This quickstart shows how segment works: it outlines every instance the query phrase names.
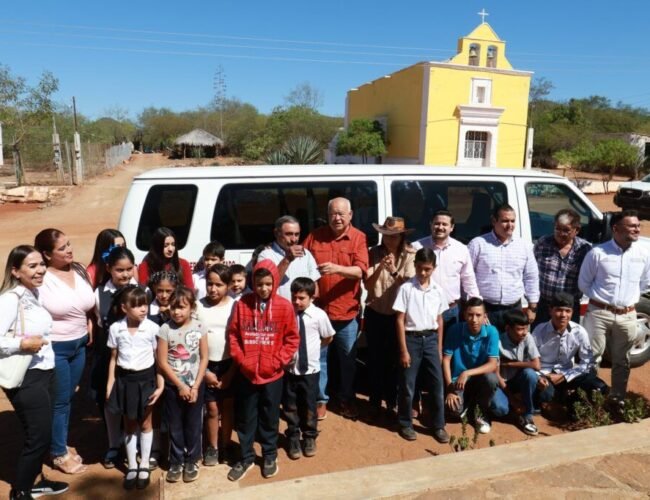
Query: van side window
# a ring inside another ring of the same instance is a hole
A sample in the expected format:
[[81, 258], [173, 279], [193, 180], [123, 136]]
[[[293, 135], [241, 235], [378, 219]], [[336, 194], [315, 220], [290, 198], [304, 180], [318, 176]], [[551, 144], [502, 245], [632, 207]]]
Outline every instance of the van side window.
[[300, 221], [302, 240], [315, 228], [327, 224], [327, 204], [330, 199], [337, 197], [344, 197], [351, 200], [353, 211], [352, 225], [368, 234], [368, 245], [375, 245], [378, 240], [377, 233], [371, 225], [378, 220], [377, 197], [377, 184], [372, 181], [320, 182], [301, 181], [295, 182], [227, 184], [221, 189], [218, 196], [213, 217], [210, 238], [219, 241], [228, 249], [252, 249], [262, 244], [268, 244], [274, 240], [273, 232], [275, 220], [284, 215], [292, 215]]
[[579, 236], [593, 243], [592, 231], [593, 233], [592, 213], [588, 206], [578, 196], [571, 188], [563, 184], [544, 182], [530, 182], [526, 184], [525, 190], [529, 212], [532, 237], [534, 242], [544, 235], [554, 234], [554, 216], [561, 209], [572, 209], [580, 215], [581, 225]]
[[467, 244], [474, 237], [490, 231], [491, 227], [490, 217], [492, 209], [497, 205], [507, 202], [507, 186], [501, 182], [436, 180], [402, 181], [392, 181], [391, 187], [393, 215], [404, 217], [408, 227], [415, 228], [415, 232], [409, 237], [413, 241], [429, 235], [431, 218], [436, 211], [444, 209], [452, 213], [455, 220], [455, 229], [451, 236]]
[[136, 239], [136, 245], [138, 249], [148, 251], [150, 246], [150, 239], [153, 232], [159, 227], [168, 227], [175, 232], [177, 240], [177, 248], [181, 249], [185, 247], [188, 238], [198, 190], [196, 185], [190, 184], [183, 185], [161, 185], [153, 186], [149, 191], [143, 206], [143, 210], [138, 227]]

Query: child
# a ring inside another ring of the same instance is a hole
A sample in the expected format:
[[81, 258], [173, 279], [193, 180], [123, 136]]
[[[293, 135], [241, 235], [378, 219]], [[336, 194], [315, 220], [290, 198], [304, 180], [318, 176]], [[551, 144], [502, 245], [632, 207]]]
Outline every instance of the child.
[[169, 310], [169, 304], [170, 298], [178, 285], [178, 279], [176, 274], [171, 271], [158, 271], [151, 276], [148, 285], [148, 287], [154, 297], [149, 307], [148, 318], [160, 326], [170, 319]]
[[101, 230], [97, 235], [92, 259], [86, 270], [91, 282], [92, 287], [96, 289], [99, 285], [104, 283], [106, 274], [105, 259], [112, 249], [117, 246], [126, 246], [125, 239], [122, 233], [116, 229], [109, 229]]
[[236, 302], [244, 295], [251, 292], [250, 288], [248, 288], [246, 283], [247, 273], [246, 268], [240, 264], [235, 264], [230, 266], [231, 274], [231, 280], [229, 284], [229, 294]]
[[196, 480], [199, 474], [198, 463], [201, 456], [201, 443], [204, 390], [203, 379], [208, 362], [208, 353], [207, 338], [203, 326], [191, 316], [196, 308], [196, 301], [192, 290], [180, 285], [173, 293], [170, 300], [170, 320], [161, 327], [158, 335], [157, 360], [160, 371], [165, 378], [164, 403], [170, 438], [170, 466], [165, 479], [169, 482], [178, 482], [182, 476], [184, 483]]
[[520, 392], [525, 409], [523, 414], [518, 416], [517, 423], [524, 433], [534, 436], [538, 434], [538, 430], [533, 420], [533, 415], [535, 411], [533, 400], [539, 380], [540, 362], [540, 355], [533, 338], [529, 333], [529, 321], [527, 315], [520, 310], [514, 309], [504, 313], [506, 331], [500, 334], [500, 371], [496, 371], [500, 383], [491, 405], [491, 412], [498, 417], [507, 415], [509, 411], [509, 395]]
[[[231, 383], [236, 371], [231, 359], [227, 343], [226, 328], [235, 302], [228, 294], [228, 286], [231, 276], [230, 268], [221, 264], [216, 264], [206, 269], [205, 280], [207, 295], [199, 301], [197, 311], [199, 320], [207, 330], [208, 354], [208, 365], [204, 380], [206, 385], [205, 396], [207, 418], [205, 420], [207, 431], [208, 446], [204, 454], [204, 465], [213, 466], [219, 463], [219, 448], [223, 451], [222, 456], [225, 460], [225, 453], [230, 443], [233, 427], [233, 395]], [[221, 417], [221, 434], [219, 430], [219, 421]]]
[[[496, 373], [499, 355], [499, 334], [494, 326], [485, 324], [486, 313], [483, 301], [473, 296], [466, 303], [463, 322], [452, 325], [445, 338], [443, 356], [443, 370], [445, 382], [447, 388], [446, 407], [452, 415], [462, 418], [469, 412], [470, 419], [479, 433], [486, 434], [491, 428], [488, 416], [489, 407], [498, 385]], [[481, 413], [475, 414], [477, 405]]]
[[175, 234], [171, 229], [164, 227], [160, 227], [154, 231], [151, 240], [149, 251], [138, 268], [138, 275], [139, 283], [144, 286], [148, 284], [151, 274], [160, 271], [166, 270], [175, 272], [179, 282], [192, 289], [194, 285], [192, 279], [191, 267], [187, 261], [179, 257], [177, 246], [177, 240]]
[[205, 246], [202, 253], [203, 267], [193, 274], [193, 282], [197, 300], [199, 300], [206, 296], [206, 271], [212, 267], [213, 265], [222, 263], [225, 255], [225, 248], [219, 241], [212, 241]]
[[[153, 406], [162, 393], [164, 385], [162, 376], [156, 374], [155, 366], [156, 336], [159, 330], [159, 326], [147, 319], [148, 302], [146, 292], [135, 285], [130, 285], [120, 293], [119, 301], [124, 318], [111, 324], [107, 344], [111, 351], [106, 396], [107, 406], [109, 410], [124, 417], [125, 433], [125, 444], [128, 462], [128, 469], [124, 481], [124, 489], [145, 489], [150, 481], [150, 469], [149, 460], [153, 440], [152, 417]], [[141, 459], [141, 467], [138, 467], [137, 458], [138, 441], [137, 436], [138, 428]]]
[[235, 414], [237, 432], [241, 448], [242, 458], [228, 473], [228, 480], [235, 481], [241, 479], [253, 465], [255, 454], [253, 446], [256, 434], [261, 444], [263, 456], [262, 474], [265, 479], [277, 475], [277, 445], [283, 370], [289, 363], [297, 350], [300, 339], [293, 309], [290, 302], [276, 294], [279, 278], [276, 265], [270, 260], [263, 260], [256, 265], [253, 272], [254, 292], [243, 296], [236, 305], [227, 330], [232, 360], [239, 370], [236, 383]]
[[284, 418], [288, 425], [286, 435], [289, 440], [288, 456], [295, 461], [301, 457], [301, 430], [304, 441], [302, 452], [307, 457], [316, 456], [317, 423], [317, 401], [319, 389], [321, 347], [330, 344], [335, 332], [325, 312], [312, 303], [316, 288], [315, 281], [306, 277], [298, 277], [291, 284], [292, 301], [297, 319], [300, 338], [299, 350], [285, 372], [282, 405]]
[[121, 316], [121, 306], [114, 307], [115, 294], [130, 284], [137, 284], [134, 278], [135, 262], [132, 252], [125, 247], [118, 246], [112, 249], [104, 258], [105, 273], [104, 282], [100, 283], [95, 292], [97, 324], [94, 342], [94, 354], [91, 372], [91, 388], [105, 423], [109, 447], [102, 461], [103, 466], [108, 469], [115, 467], [117, 462], [122, 440], [120, 425], [120, 415], [107, 410], [105, 403], [105, 396], [111, 353], [107, 343], [110, 326]]
[[400, 286], [393, 308], [396, 313], [396, 324], [401, 366], [398, 405], [399, 434], [405, 439], [411, 441], [417, 438], [412, 422], [412, 403], [417, 377], [421, 383], [421, 388], [429, 392], [433, 425], [433, 437], [440, 443], [449, 443], [449, 436], [445, 429], [442, 374], [440, 361], [443, 339], [443, 328], [442, 313], [448, 308], [444, 291], [431, 279], [436, 263], [435, 253], [430, 248], [421, 248], [416, 253], [414, 261], [415, 267], [415, 276]]

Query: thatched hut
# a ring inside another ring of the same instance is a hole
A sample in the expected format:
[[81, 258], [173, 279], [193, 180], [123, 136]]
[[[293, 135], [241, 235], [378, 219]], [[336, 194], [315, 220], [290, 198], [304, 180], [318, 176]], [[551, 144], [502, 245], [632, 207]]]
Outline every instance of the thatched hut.
[[214, 157], [218, 155], [219, 151], [224, 145], [224, 141], [221, 139], [201, 129], [195, 129], [188, 133], [178, 137], [174, 142], [174, 156], [179, 157], [186, 158], [189, 150], [189, 156], [201, 158], [204, 157]]

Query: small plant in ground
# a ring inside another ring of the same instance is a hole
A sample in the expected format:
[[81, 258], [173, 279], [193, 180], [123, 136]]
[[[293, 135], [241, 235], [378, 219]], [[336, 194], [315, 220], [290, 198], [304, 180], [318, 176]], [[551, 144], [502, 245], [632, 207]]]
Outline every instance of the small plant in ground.
[[578, 389], [579, 400], [574, 403], [574, 409], [575, 417], [578, 423], [586, 427], [598, 427], [613, 424], [612, 417], [607, 407], [607, 399], [601, 392], [593, 390], [591, 400], [584, 389]]
[[[479, 435], [476, 425], [471, 426], [473, 430], [473, 434], [471, 438], [468, 433], [468, 428], [469, 424], [466, 415], [461, 418], [461, 436], [450, 435], [450, 439], [449, 444], [453, 451], [458, 452], [477, 448]], [[480, 408], [476, 407], [475, 410], [475, 420], [481, 417], [481, 413]], [[495, 446], [494, 440], [490, 440], [489, 446]]]
[[650, 408], [648, 407], [648, 403], [643, 397], [637, 397], [633, 398], [625, 398], [622, 413], [623, 421], [629, 423], [636, 423], [650, 415]]

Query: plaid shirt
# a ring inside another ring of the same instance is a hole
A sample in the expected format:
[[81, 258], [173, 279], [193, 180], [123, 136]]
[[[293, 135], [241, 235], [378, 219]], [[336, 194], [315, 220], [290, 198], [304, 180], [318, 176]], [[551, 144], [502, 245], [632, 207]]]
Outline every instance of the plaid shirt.
[[553, 235], [548, 235], [539, 239], [534, 246], [534, 254], [538, 264], [540, 279], [540, 292], [542, 300], [550, 301], [555, 293], [560, 292], [571, 293], [577, 300], [582, 294], [578, 287], [578, 278], [581, 266], [585, 257], [591, 248], [591, 243], [577, 236], [571, 248], [565, 257], [561, 257]]

